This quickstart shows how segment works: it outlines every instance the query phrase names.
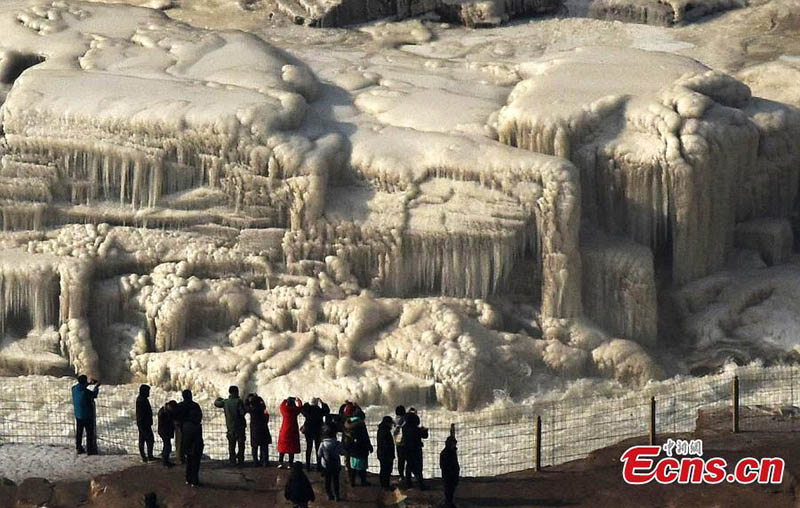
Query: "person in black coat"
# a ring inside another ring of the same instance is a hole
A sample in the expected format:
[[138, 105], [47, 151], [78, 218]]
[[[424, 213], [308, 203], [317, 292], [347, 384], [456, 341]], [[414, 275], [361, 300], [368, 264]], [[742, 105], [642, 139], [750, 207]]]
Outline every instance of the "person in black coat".
[[157, 414], [157, 431], [159, 436], [162, 440], [163, 445], [162, 450], [162, 462], [164, 466], [169, 467], [175, 466], [169, 459], [172, 449], [171, 442], [174, 436], [174, 418], [177, 407], [177, 401], [171, 400], [160, 408]]
[[192, 392], [189, 390], [182, 391], [183, 401], [177, 405], [176, 418], [180, 424], [182, 436], [182, 449], [185, 456], [186, 470], [186, 484], [194, 487], [199, 486], [199, 471], [204, 445], [203, 439], [202, 420], [203, 415], [202, 410], [198, 404], [192, 400]]
[[308, 508], [308, 503], [315, 500], [315, 494], [308, 478], [303, 471], [303, 467], [301, 462], [297, 461], [292, 463], [292, 469], [286, 484], [284, 491], [285, 498], [293, 503], [294, 508]]
[[442, 480], [444, 485], [445, 503], [445, 508], [455, 508], [454, 499], [455, 490], [459, 482], [460, 472], [460, 467], [457, 454], [457, 439], [453, 436], [449, 436], [446, 440], [445, 446], [440, 455], [440, 467], [442, 475]]
[[393, 419], [389, 416], [384, 416], [378, 427], [377, 434], [377, 455], [380, 465], [380, 484], [383, 489], [391, 490], [391, 481], [390, 479], [395, 457], [395, 444], [392, 431], [394, 424]]
[[[302, 406], [301, 413], [304, 417], [304, 421], [302, 429], [306, 440], [306, 464], [309, 471], [311, 470], [311, 460], [312, 452], [316, 461], [317, 452], [321, 441], [323, 420], [330, 412], [329, 406], [318, 398], [313, 398], [310, 404], [306, 403]], [[317, 459], [317, 470], [321, 472], [321, 468]]]
[[256, 466], [269, 466], [269, 446], [272, 442], [271, 436], [268, 425], [270, 416], [263, 399], [256, 394], [249, 394], [245, 401], [245, 409], [250, 416], [250, 432], [251, 448], [253, 460]]
[[423, 444], [423, 439], [428, 438], [428, 430], [420, 424], [420, 418], [412, 407], [407, 413], [402, 432], [406, 456], [406, 487], [411, 488], [411, 478], [412, 474], [417, 478], [421, 491], [426, 489], [423, 479], [423, 456], [422, 452]]
[[[138, 448], [143, 462], [147, 462], [155, 459], [153, 455], [154, 437], [152, 429], [153, 419], [153, 415], [152, 408], [149, 401], [150, 385], [142, 384], [139, 389], [139, 394], [136, 400], [136, 420], [138, 432]], [[147, 449], [147, 454], [145, 454], [145, 444]]]

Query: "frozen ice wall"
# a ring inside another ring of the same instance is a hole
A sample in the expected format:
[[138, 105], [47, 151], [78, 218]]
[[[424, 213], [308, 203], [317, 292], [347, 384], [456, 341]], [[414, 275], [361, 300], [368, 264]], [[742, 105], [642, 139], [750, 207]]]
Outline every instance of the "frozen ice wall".
[[[87, 303], [87, 287], [91, 278], [91, 265], [74, 258], [61, 258], [46, 254], [36, 254], [13, 248], [4, 250], [0, 259], [0, 332], [5, 340], [9, 336], [29, 342], [36, 337], [43, 339], [51, 331], [58, 330], [60, 337], [60, 352], [74, 368], [95, 376], [98, 372], [98, 358], [89, 337], [89, 328], [86, 321]], [[55, 370], [50, 370], [54, 361], [49, 355], [41, 356], [52, 347], [44, 346], [27, 357], [15, 358], [20, 353], [11, 347], [10, 357], [0, 358], [0, 363], [15, 361], [24, 364], [24, 368], [14, 367], [9, 370], [16, 371], [63, 373], [65, 365], [56, 362]]]
[[[337, 159], [329, 154], [339, 148], [336, 135], [311, 140], [294, 132], [302, 125], [308, 101], [314, 99], [317, 83], [305, 66], [293, 64], [257, 37], [239, 32], [210, 32], [175, 23], [157, 11], [116, 6], [56, 3], [46, 6], [4, 10], [0, 21], [5, 43], [24, 55], [45, 55], [45, 61], [20, 75], [5, 100], [2, 111], [6, 150], [1, 163], [5, 185], [24, 188], [16, 194], [27, 202], [4, 210], [5, 228], [31, 229], [90, 217], [98, 206], [108, 208], [123, 222], [180, 225], [210, 222], [260, 226], [301, 224], [319, 217], [329, 165]], [[13, 214], [31, 217], [23, 220]]]
[[[398, 196], [405, 205], [394, 212], [407, 233], [409, 249], [401, 253], [399, 267], [389, 266], [389, 284], [402, 289], [401, 294], [414, 290], [431, 290], [431, 281], [408, 279], [408, 273], [430, 273], [434, 280], [441, 273], [439, 284], [445, 294], [457, 296], [485, 296], [493, 293], [508, 276], [512, 261], [530, 245], [541, 269], [541, 298], [543, 314], [553, 317], [574, 317], [581, 313], [579, 282], [581, 272], [577, 238], [580, 211], [579, 188], [575, 168], [562, 160], [509, 149], [491, 140], [481, 140], [461, 135], [446, 135], [390, 126], [381, 130], [378, 135], [366, 131], [355, 136], [352, 163], [355, 170], [380, 190], [408, 189]], [[397, 200], [379, 193], [370, 203], [366, 223], [392, 223], [378, 206], [378, 199]], [[433, 263], [418, 270], [403, 268], [409, 263]], [[385, 142], [388, 138], [403, 139], [396, 147]], [[412, 255], [422, 250], [426, 256]]]
[[597, 231], [586, 230], [581, 239], [581, 252], [584, 271], [583, 280], [584, 309], [586, 314], [611, 333], [632, 339], [644, 345], [655, 345], [657, 337], [658, 312], [656, 279], [652, 252], [648, 248], [625, 238], [607, 236]]
[[[525, 79], [516, 86], [498, 120], [501, 141], [531, 150], [570, 158], [580, 169], [585, 224], [594, 224], [611, 235], [623, 235], [651, 249], [655, 261], [641, 255], [637, 272], [646, 273], [654, 261], [663, 280], [679, 286], [721, 269], [732, 249], [737, 221], [761, 217], [788, 217], [796, 200], [800, 149], [791, 134], [797, 127], [797, 109], [751, 97], [749, 88], [729, 77], [709, 70], [693, 60], [672, 55], [617, 48], [585, 48], [543, 58], [520, 67]], [[606, 287], [601, 293], [614, 302], [632, 298], [627, 283], [610, 290], [608, 284], [585, 278], [584, 288]], [[652, 317], [643, 320], [630, 317], [621, 321], [638, 322], [645, 336], [652, 334]], [[606, 322], [604, 304], [589, 306], [589, 316]], [[587, 257], [596, 263], [600, 260], [596, 255]], [[626, 329], [618, 323], [615, 332]]]

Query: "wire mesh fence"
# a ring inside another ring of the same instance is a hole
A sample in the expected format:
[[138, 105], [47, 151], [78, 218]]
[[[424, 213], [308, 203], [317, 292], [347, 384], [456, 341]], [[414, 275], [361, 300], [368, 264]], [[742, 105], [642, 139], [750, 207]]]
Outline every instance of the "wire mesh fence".
[[[795, 386], [800, 376], [800, 367], [744, 367], [718, 375], [653, 383], [635, 393], [617, 398], [587, 397], [486, 409], [472, 412], [451, 412], [440, 409], [419, 410], [422, 424], [430, 430], [424, 449], [424, 473], [426, 477], [439, 477], [438, 456], [450, 431], [451, 424], [455, 425], [463, 476], [490, 476], [533, 468], [536, 457], [536, 418], [542, 418], [541, 466], [554, 465], [585, 457], [594, 450], [634, 437], [647, 441], [650, 418], [650, 397], [656, 398], [656, 429], [659, 434], [694, 431], [700, 409], [725, 409], [721, 412], [730, 416], [732, 379], [738, 375], [740, 388], [740, 430], [766, 430], [777, 415], [800, 415], [796, 407], [799, 388]], [[69, 390], [73, 380], [50, 378], [48, 385], [0, 391], [0, 443], [48, 444], [74, 446], [75, 425]], [[101, 453], [137, 453], [138, 434], [135, 423], [135, 385], [102, 387], [97, 402], [97, 435]], [[202, 397], [198, 400], [203, 410], [205, 453], [213, 459], [227, 459], [224, 412]], [[394, 408], [369, 406], [366, 410], [369, 434], [374, 441], [378, 423], [385, 414], [394, 415]], [[281, 425], [277, 401], [269, 401], [270, 429], [275, 442]], [[179, 399], [176, 394], [153, 388], [150, 401], [155, 411], [170, 399]], [[369, 470], [377, 473], [378, 464], [373, 455]], [[270, 460], [276, 459], [274, 444], [270, 449]], [[304, 460], [305, 441], [299, 459]]]

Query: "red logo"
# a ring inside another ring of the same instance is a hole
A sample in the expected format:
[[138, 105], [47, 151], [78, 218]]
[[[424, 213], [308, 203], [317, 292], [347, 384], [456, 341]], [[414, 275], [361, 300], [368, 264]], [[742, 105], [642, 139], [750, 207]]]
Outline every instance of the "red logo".
[[[724, 482], [746, 484], [754, 483], [767, 484], [781, 483], [785, 466], [784, 460], [778, 457], [762, 458], [745, 457], [729, 467], [727, 460], [720, 457], [702, 458], [702, 440], [669, 440], [662, 446], [649, 446], [645, 445], [629, 447], [620, 458], [623, 464], [622, 476], [625, 482], [631, 485], [641, 485], [655, 481], [661, 484], [698, 484], [702, 483], [717, 484]], [[674, 452], [682, 457], [672, 457]], [[663, 450], [665, 456], [659, 458]]]

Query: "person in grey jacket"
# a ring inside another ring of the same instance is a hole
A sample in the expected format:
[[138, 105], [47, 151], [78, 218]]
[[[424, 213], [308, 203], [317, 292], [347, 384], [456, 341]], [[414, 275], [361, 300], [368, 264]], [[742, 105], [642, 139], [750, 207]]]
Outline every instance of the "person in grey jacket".
[[244, 456], [246, 423], [245, 416], [246, 412], [243, 401], [239, 396], [239, 391], [237, 386], [229, 386], [229, 396], [226, 400], [220, 397], [216, 399], [214, 405], [219, 408], [223, 408], [225, 414], [229, 452], [229, 460], [231, 464], [240, 465], [244, 465]]

